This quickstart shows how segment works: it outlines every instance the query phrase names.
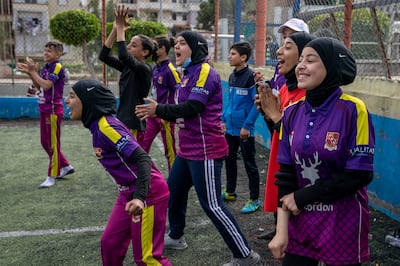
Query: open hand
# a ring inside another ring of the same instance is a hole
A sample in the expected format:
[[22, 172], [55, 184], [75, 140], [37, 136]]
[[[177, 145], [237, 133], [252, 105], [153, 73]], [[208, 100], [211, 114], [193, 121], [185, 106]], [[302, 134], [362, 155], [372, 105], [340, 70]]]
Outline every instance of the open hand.
[[136, 105], [135, 110], [135, 112], [136, 116], [142, 120], [147, 118], [150, 117], [156, 117], [156, 108], [158, 104], [154, 99], [148, 98], [144, 98], [144, 101], [148, 103], [140, 105]]
[[36, 72], [38, 68], [38, 64], [31, 58], [30, 57], [26, 57], [26, 63], [17, 63], [18, 68], [20, 71], [30, 74], [28, 73]]
[[255, 98], [255, 103], [259, 112], [263, 113], [266, 117], [267, 118], [271, 119], [274, 123], [276, 123], [280, 120], [282, 116], [281, 109], [281, 103], [279, 95], [277, 95], [273, 94], [272, 90], [269, 85], [270, 84], [262, 84], [257, 87], [258, 93]]
[[115, 21], [115, 25], [116, 27], [120, 27], [125, 29], [128, 28], [129, 24], [128, 12], [129, 8], [124, 6], [125, 5], [120, 5], [116, 8], [114, 9]]

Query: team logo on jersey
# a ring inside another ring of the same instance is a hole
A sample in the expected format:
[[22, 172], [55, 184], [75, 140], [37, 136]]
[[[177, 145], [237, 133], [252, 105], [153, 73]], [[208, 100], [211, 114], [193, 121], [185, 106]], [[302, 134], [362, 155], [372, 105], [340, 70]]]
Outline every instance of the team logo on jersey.
[[340, 134], [337, 132], [327, 132], [326, 137], [324, 148], [328, 150], [329, 151], [337, 150], [337, 147]]
[[196, 93], [207, 95], [209, 95], [209, 90], [205, 89], [207, 88], [201, 87], [196, 86], [192, 88], [191, 92]]
[[122, 137], [117, 141], [116, 146], [118, 151], [121, 152], [129, 141], [131, 136], [127, 135]]
[[100, 148], [94, 148], [95, 156], [96, 154], [97, 159], [102, 159], [102, 149]]
[[163, 76], [159, 76], [157, 82], [159, 83], [157, 84], [162, 84], [163, 82]]

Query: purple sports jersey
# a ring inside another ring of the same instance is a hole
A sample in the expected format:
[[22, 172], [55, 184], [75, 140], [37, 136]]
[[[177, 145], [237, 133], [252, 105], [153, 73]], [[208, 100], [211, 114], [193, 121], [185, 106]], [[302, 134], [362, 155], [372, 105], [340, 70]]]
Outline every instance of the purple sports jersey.
[[[305, 101], [301, 101], [287, 108], [282, 119], [281, 140], [279, 145], [278, 162], [295, 166], [297, 175], [297, 185], [301, 188], [315, 184], [316, 180], [330, 179], [333, 173], [345, 170], [358, 170], [373, 171], [373, 162], [375, 141], [374, 130], [371, 120], [365, 105], [361, 100], [343, 93], [339, 87], [320, 107], [314, 108]], [[350, 195], [332, 203], [325, 203], [317, 202], [306, 205], [300, 214], [290, 218], [289, 227], [289, 244], [286, 251], [289, 253], [318, 259], [330, 265], [342, 265], [359, 263], [369, 259], [368, 237], [369, 225], [369, 211], [367, 191], [365, 187]]]
[[[92, 136], [93, 146], [96, 157], [106, 170], [113, 178], [118, 185], [125, 186], [133, 185], [134, 187], [137, 177], [137, 165], [130, 160], [131, 155], [139, 146], [127, 127], [119, 120], [115, 117], [110, 115], [108, 116], [104, 116], [91, 124], [90, 129]], [[169, 192], [166, 183], [162, 174], [154, 165], [152, 165], [150, 182], [148, 194], [146, 198], [146, 203], [149, 205], [153, 204], [157, 200], [168, 196]]]
[[44, 113], [51, 114], [63, 114], [64, 110], [62, 102], [63, 93], [65, 80], [64, 69], [60, 62], [57, 60], [42, 67], [40, 74], [41, 78], [51, 81], [53, 83], [53, 87], [47, 90], [40, 88], [40, 92], [38, 96], [39, 110]]
[[207, 62], [190, 66], [185, 71], [185, 73], [177, 90], [176, 97], [176, 102], [181, 103], [187, 100], [195, 100], [204, 104], [204, 111], [192, 118], [177, 119], [176, 122], [179, 128], [179, 150], [178, 154], [185, 159], [194, 160], [208, 160], [220, 158], [227, 156], [228, 148], [222, 129], [222, 88], [220, 78], [218, 74]]
[[168, 58], [159, 65], [154, 66], [153, 71], [153, 85], [152, 98], [156, 100], [158, 103], [167, 104], [174, 104], [175, 91], [178, 83], [180, 82], [180, 78], [178, 73], [175, 68], [172, 64]]
[[274, 76], [273, 77], [270, 81], [271, 90], [272, 89], [276, 89], [274, 90], [280, 91], [281, 87], [286, 83], [286, 79], [284, 75], [279, 74], [279, 72], [278, 63], [275, 68]]

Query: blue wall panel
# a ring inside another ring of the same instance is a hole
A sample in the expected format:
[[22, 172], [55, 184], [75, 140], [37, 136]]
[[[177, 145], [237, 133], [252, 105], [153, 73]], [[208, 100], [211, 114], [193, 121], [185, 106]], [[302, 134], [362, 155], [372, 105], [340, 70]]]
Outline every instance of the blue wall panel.
[[[32, 118], [39, 119], [39, 115], [40, 116], [36, 97], [30, 97], [23, 96], [19, 97], [0, 97], [0, 119], [14, 119], [26, 117]], [[64, 111], [64, 118], [69, 120], [68, 109], [64, 102], [65, 98], [63, 99]], [[119, 104], [119, 99], [117, 99], [117, 107]]]
[[368, 189], [372, 198], [370, 202], [370, 205], [397, 220], [400, 221], [400, 180], [399, 176], [400, 170], [400, 153], [399, 146], [400, 120], [375, 115], [371, 114], [375, 130], [376, 144], [374, 162], [374, 178]]

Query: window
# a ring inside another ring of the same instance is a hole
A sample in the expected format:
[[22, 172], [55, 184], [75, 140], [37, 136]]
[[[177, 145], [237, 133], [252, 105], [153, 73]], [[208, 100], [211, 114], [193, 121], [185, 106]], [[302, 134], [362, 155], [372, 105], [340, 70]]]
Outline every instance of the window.
[[156, 12], [151, 12], [149, 15], [149, 20], [153, 21], [157, 21], [158, 15], [158, 13]]
[[68, 4], [68, 0], [58, 0], [58, 4], [61, 5], [67, 5]]
[[182, 14], [182, 20], [185, 21], [187, 20], [187, 15], [186, 14]]
[[172, 18], [175, 22], [177, 20], [177, 16], [176, 13], [174, 13], [172, 14]]

